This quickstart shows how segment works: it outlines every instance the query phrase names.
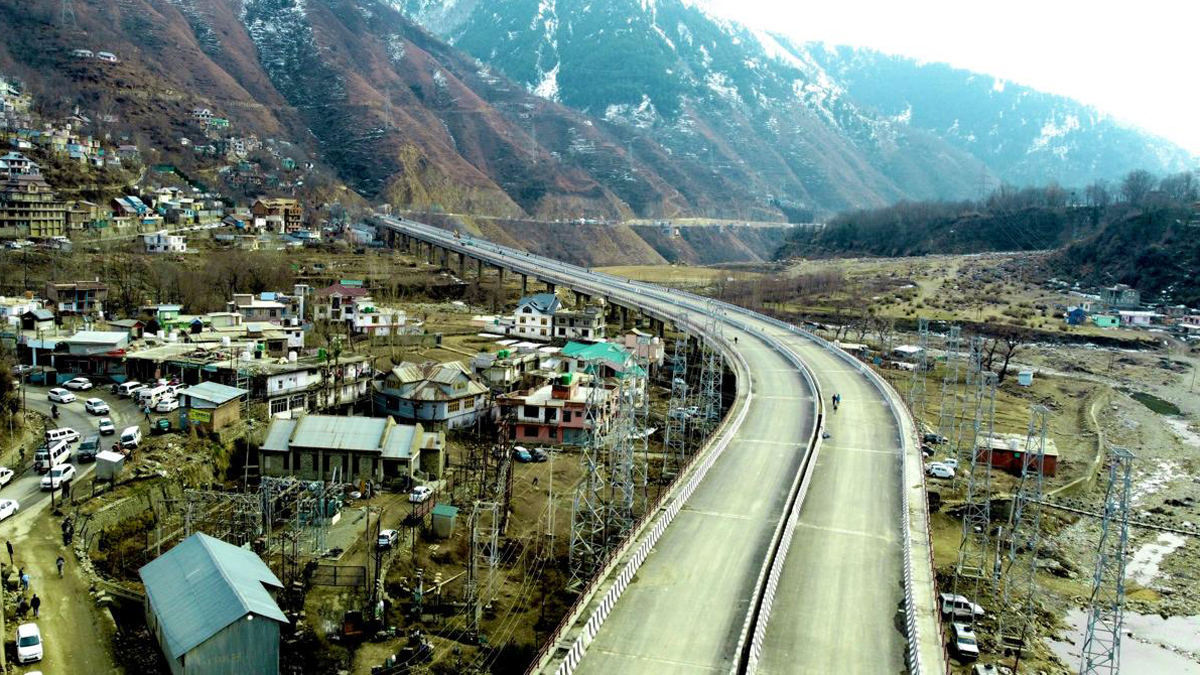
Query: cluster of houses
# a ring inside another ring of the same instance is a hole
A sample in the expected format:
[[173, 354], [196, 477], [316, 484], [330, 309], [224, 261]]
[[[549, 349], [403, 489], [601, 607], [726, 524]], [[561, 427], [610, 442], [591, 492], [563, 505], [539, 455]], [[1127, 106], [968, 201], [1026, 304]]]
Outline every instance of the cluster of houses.
[[1158, 327], [1189, 335], [1200, 335], [1200, 312], [1191, 309], [1184, 305], [1171, 305], [1163, 304], [1152, 306], [1143, 305], [1139, 291], [1127, 285], [1118, 284], [1113, 286], [1100, 289], [1099, 293], [1089, 294], [1072, 290], [1071, 295], [1078, 299], [1078, 304], [1066, 307], [1062, 318], [1068, 325], [1075, 326], [1089, 324], [1102, 328], [1149, 328]]
[[556, 340], [576, 340], [599, 341], [605, 339], [606, 323], [604, 304], [590, 304], [575, 308], [567, 308], [554, 293], [546, 292], [529, 295], [521, 298], [511, 316], [486, 316], [476, 317], [475, 324], [491, 333], [513, 336], [521, 339], [545, 342]]

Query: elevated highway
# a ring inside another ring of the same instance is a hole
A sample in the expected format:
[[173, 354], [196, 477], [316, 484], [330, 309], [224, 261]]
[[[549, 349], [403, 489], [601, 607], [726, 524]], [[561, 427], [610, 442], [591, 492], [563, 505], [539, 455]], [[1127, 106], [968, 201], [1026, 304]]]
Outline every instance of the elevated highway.
[[[912, 600], [914, 584], [905, 567], [908, 551], [902, 461], [919, 451], [911, 445], [913, 430], [884, 386], [852, 359], [809, 335], [755, 313], [652, 285], [625, 280], [474, 239], [460, 239], [445, 230], [405, 220], [377, 216], [374, 221], [394, 243], [411, 250], [414, 241], [449, 265], [457, 255], [461, 273], [467, 261], [494, 267], [592, 297], [647, 316], [661, 329], [668, 323], [696, 332], [710, 314], [719, 320], [723, 336], [701, 336], [719, 344], [738, 373], [739, 399], [745, 413], [726, 423], [715, 442], [720, 452], [677, 510], [664, 509], [672, 519], [669, 527], [649, 529], [637, 536], [654, 536], [647, 555], [634, 557], [636, 577], [624, 572], [618, 594], [598, 594], [534, 667], [541, 672], [566, 673], [896, 673], [906, 669], [944, 673], [936, 622], [931, 617], [933, 586], [928, 572], [916, 586], [922, 602]], [[820, 403], [839, 392], [844, 402], [835, 414]]]

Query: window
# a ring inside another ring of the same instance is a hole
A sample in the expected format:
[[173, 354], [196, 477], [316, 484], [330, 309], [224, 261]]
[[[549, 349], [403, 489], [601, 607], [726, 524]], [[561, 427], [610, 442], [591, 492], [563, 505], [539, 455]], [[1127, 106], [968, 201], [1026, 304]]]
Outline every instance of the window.
[[540, 335], [545, 336], [547, 335], [547, 331], [544, 328], [540, 330]]
[[455, 400], [448, 402], [447, 407], [448, 412], [456, 412], [460, 410], [461, 404], [461, 400]]
[[565, 423], [570, 422], [572, 418], [572, 411], [568, 410], [563, 410], [563, 416], [562, 421]]
[[533, 406], [527, 405], [523, 407], [523, 416], [527, 418], [538, 418], [538, 406]]
[[288, 408], [288, 397], [281, 397], [270, 401], [270, 411], [271, 415], [274, 415], [287, 412]]

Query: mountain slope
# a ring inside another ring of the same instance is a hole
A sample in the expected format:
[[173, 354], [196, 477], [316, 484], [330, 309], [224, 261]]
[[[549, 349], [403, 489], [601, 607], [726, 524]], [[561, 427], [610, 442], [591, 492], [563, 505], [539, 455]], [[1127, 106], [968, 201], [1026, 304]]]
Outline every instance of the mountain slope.
[[1092, 108], [1076, 101], [938, 63], [922, 63], [869, 50], [811, 44], [797, 46], [788, 44], [790, 50], [809, 55], [845, 88], [848, 95], [885, 116], [905, 118], [911, 127], [926, 130], [984, 161], [1001, 179], [1018, 185], [1041, 184], [1053, 180], [1065, 185], [1081, 186], [1098, 179], [1114, 179], [1135, 168], [1144, 168], [1160, 174], [1193, 168], [1196, 159], [1171, 143], [1120, 124]]
[[509, 0], [487, 4], [473, 0], [391, 0], [413, 18], [547, 99], [560, 101], [656, 139], [678, 157], [690, 157], [732, 177], [766, 201], [771, 198], [831, 210], [889, 203], [898, 199], [977, 197], [981, 188], [1004, 181], [1020, 184], [1082, 184], [1098, 178], [1115, 178], [1138, 166], [1158, 173], [1181, 170], [1191, 160], [1181, 148], [1120, 125], [1075, 101], [1011, 85], [1004, 87], [988, 77], [863, 50], [831, 49], [815, 44], [799, 44], [710, 16], [693, 0]]

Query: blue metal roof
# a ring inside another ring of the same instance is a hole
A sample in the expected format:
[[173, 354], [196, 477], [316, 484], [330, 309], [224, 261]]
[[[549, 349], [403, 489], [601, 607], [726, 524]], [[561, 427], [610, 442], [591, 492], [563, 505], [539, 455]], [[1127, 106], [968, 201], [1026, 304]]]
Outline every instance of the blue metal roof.
[[556, 295], [551, 293], [538, 293], [520, 299], [518, 303], [518, 308], [529, 305], [539, 312], [545, 314], [551, 314], [555, 313], [560, 305], [560, 303]]
[[151, 606], [157, 618], [166, 643], [163, 647], [174, 661], [236, 621], [250, 614], [286, 623], [287, 619], [265, 587], [281, 589], [282, 584], [255, 553], [198, 532], [139, 570]]

